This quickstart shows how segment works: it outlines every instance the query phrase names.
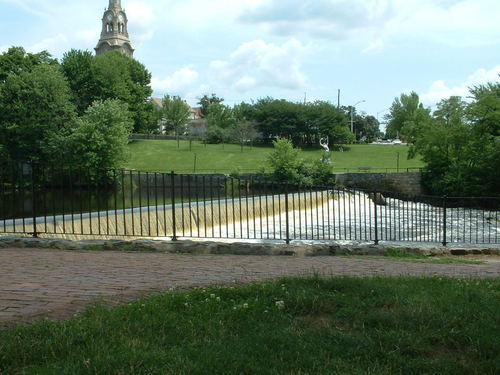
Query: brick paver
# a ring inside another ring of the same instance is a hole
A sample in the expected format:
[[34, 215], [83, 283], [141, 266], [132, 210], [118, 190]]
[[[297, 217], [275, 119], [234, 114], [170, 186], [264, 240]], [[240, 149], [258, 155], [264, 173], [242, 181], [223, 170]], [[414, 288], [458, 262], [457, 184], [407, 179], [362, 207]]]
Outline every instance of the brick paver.
[[483, 265], [451, 264], [444, 265], [389, 261], [366, 258], [314, 257], [203, 255], [178, 255], [158, 253], [96, 252], [37, 249], [0, 249], [0, 325], [4, 325], [44, 318], [63, 318], [83, 309], [85, 305], [98, 300], [109, 302], [121, 302], [173, 287], [188, 288], [199, 286], [257, 281], [291, 275], [301, 275], [315, 273], [336, 276], [344, 275], [357, 276], [430, 276], [434, 275], [458, 277], [500, 277], [500, 261], [490, 261]]

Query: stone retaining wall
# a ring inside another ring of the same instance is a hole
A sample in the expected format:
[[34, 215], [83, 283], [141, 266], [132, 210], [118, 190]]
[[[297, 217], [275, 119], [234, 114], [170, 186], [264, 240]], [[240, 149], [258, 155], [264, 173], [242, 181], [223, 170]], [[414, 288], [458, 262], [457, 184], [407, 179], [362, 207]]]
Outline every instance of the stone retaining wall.
[[412, 195], [421, 195], [425, 193], [422, 183], [422, 174], [419, 172], [407, 172], [403, 173], [351, 173], [337, 174], [335, 177], [336, 183], [348, 187], [364, 189], [394, 192]]
[[65, 239], [32, 238], [28, 237], [6, 236], [0, 238], [0, 248], [45, 248], [67, 250], [108, 251], [118, 251], [157, 252], [195, 255], [200, 254], [230, 254], [234, 255], [315, 256], [340, 255], [387, 255], [389, 250], [397, 249], [409, 254], [430, 256], [449, 255], [500, 255], [500, 248], [468, 248], [420, 247], [401, 245], [397, 246], [391, 245], [349, 245], [334, 243], [300, 244], [250, 243], [232, 243], [185, 241], [165, 241], [143, 240], [126, 241], [120, 240], [87, 240], [73, 241]]

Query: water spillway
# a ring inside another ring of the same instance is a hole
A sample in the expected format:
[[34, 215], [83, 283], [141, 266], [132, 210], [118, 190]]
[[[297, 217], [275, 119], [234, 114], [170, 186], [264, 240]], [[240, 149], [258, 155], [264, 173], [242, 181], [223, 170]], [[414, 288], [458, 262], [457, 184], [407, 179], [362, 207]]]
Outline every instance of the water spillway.
[[450, 207], [439, 198], [423, 200], [401, 199], [397, 197], [386, 197], [382, 200], [361, 191], [321, 189], [305, 189], [301, 191], [242, 196], [240, 192], [224, 199], [218, 194], [207, 195], [202, 199], [192, 197], [179, 201], [179, 197], [169, 202], [163, 199], [161, 204], [144, 205], [132, 208], [120, 208], [116, 206], [102, 210], [87, 212], [74, 212], [62, 215], [46, 215], [34, 218], [0, 220], [0, 233], [37, 233], [41, 236], [51, 237], [55, 236], [71, 239], [86, 237], [97, 238], [139, 238], [143, 237], [164, 238], [174, 236], [184, 238], [215, 238], [277, 240], [336, 240], [359, 241], [387, 241], [444, 243], [495, 244], [500, 243], [500, 221], [498, 205], [489, 208], [479, 201], [463, 206], [458, 205], [469, 201], [449, 201]]
[[[141, 206], [134, 208], [115, 208], [94, 212], [78, 212], [62, 215], [52, 215], [33, 218], [29, 217], [25, 218], [8, 220], [0, 220], [0, 232], [9, 233], [37, 233], [41, 236], [51, 236], [56, 235], [63, 238], [74, 239], [88, 236], [93, 238], [162, 237], [193, 237], [214, 238], [223, 237], [222, 227], [242, 228], [245, 222], [254, 222], [265, 217], [279, 217], [292, 207], [296, 207], [302, 210], [312, 209], [325, 203], [328, 198], [328, 192], [322, 192], [314, 195], [300, 196], [296, 194], [286, 195], [282, 194], [246, 197], [219, 198], [213, 197], [203, 200], [189, 200], [178, 203], [165, 203], [158, 205]], [[239, 233], [237, 238], [246, 238]], [[231, 235], [236, 235], [237, 231], [233, 231]]]

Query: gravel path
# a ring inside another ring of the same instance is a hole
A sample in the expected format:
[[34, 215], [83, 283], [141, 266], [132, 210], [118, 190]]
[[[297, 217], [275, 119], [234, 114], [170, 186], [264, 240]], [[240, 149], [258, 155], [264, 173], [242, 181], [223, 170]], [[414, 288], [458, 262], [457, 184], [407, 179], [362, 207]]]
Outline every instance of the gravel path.
[[500, 278], [500, 263], [497, 257], [486, 257], [487, 263], [480, 265], [456, 264], [426, 264], [368, 258], [318, 257], [205, 255], [177, 255], [158, 253], [146, 253], [48, 250], [44, 249], [0, 249], [0, 326], [46, 318], [65, 318], [81, 310], [90, 303], [97, 301], [116, 303], [127, 301], [173, 287], [180, 288], [257, 281], [293, 275], [305, 275], [315, 273], [334, 276], [444, 276], [468, 278]]

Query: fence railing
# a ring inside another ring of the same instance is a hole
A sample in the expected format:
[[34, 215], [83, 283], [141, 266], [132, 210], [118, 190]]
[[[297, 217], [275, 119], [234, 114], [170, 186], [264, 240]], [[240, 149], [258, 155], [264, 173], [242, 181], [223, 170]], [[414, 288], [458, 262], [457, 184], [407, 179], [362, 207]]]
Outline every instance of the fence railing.
[[0, 233], [40, 236], [113, 238], [118, 237], [234, 239], [279, 240], [288, 242], [296, 240], [334, 241], [381, 241], [476, 244], [500, 244], [500, 198], [459, 198], [424, 196], [407, 196], [397, 193], [341, 189], [331, 186], [298, 186], [246, 179], [235, 179], [221, 176], [142, 172], [126, 170], [93, 171], [60, 167], [11, 165], [0, 168]]

